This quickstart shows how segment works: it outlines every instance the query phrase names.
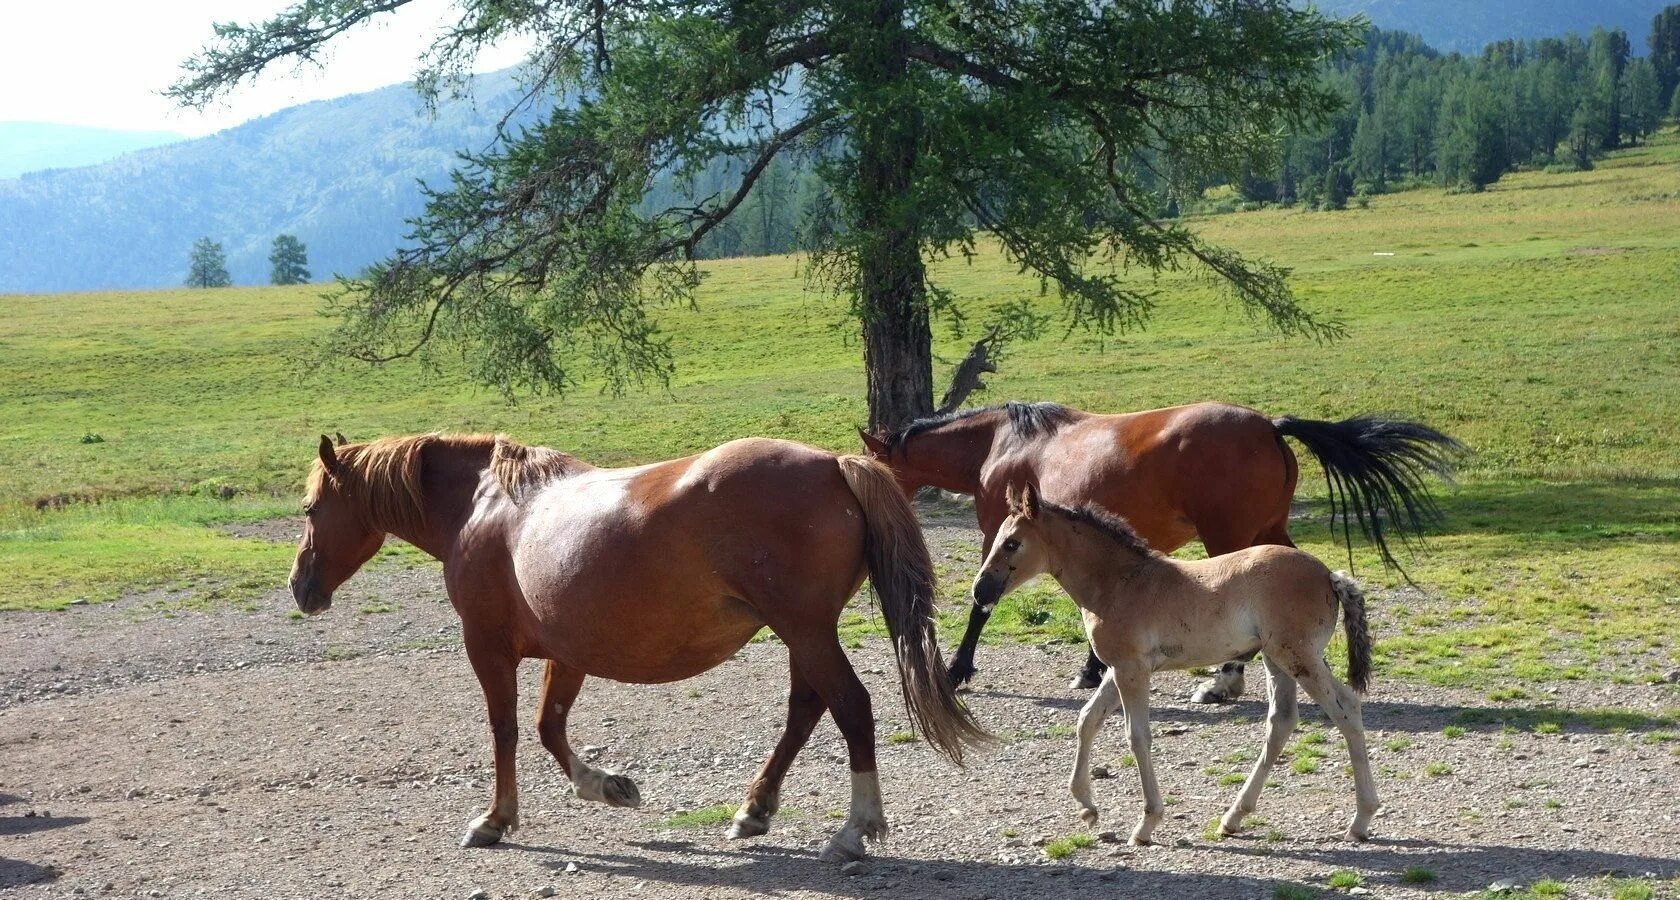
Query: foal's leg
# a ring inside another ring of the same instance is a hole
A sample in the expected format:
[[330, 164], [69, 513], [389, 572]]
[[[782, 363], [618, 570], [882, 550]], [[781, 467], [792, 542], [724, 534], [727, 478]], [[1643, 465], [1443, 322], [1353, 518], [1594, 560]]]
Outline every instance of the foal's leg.
[[1117, 687], [1127, 724], [1130, 748], [1136, 761], [1145, 800], [1145, 811], [1130, 838], [1131, 845], [1143, 845], [1150, 843], [1151, 835], [1164, 816], [1164, 805], [1156, 779], [1150, 753], [1149, 708], [1148, 700], [1150, 671], [1138, 661], [1126, 661], [1111, 669], [1106, 681], [1112, 681]]
[[1266, 661], [1270, 702], [1266, 738], [1261, 754], [1233, 804], [1221, 821], [1221, 831], [1228, 835], [1237, 833], [1241, 830], [1244, 818], [1255, 810], [1259, 796], [1266, 780], [1294, 730], [1298, 719], [1297, 696], [1297, 684], [1294, 678], [1280, 668], [1268, 657]]
[[585, 677], [582, 672], [549, 659], [545, 666], [543, 693], [536, 720], [538, 731], [543, 744], [562, 766], [580, 799], [602, 802], [615, 807], [638, 807], [641, 802], [638, 786], [630, 778], [591, 767], [573, 752], [566, 737], [566, 723], [569, 710], [574, 703]]
[[788, 644], [791, 660], [830, 711], [847, 744], [851, 771], [851, 801], [849, 815], [839, 832], [828, 842], [821, 855], [825, 861], [835, 862], [859, 859], [865, 855], [864, 838], [879, 840], [887, 834], [876, 764], [875, 727], [870, 696], [857, 676], [832, 630], [827, 635], [804, 637], [792, 633], [781, 635]]
[[467, 654], [484, 693], [494, 745], [495, 784], [490, 808], [471, 822], [461, 840], [461, 847], [480, 847], [495, 844], [518, 827], [518, 802], [515, 763], [518, 734], [517, 711], [517, 667], [519, 659], [507, 649], [484, 637], [468, 634], [465, 641]]
[[1302, 660], [1300, 668], [1305, 669], [1298, 678], [1302, 686], [1322, 708], [1343, 734], [1350, 754], [1356, 790], [1357, 810], [1346, 831], [1348, 840], [1363, 841], [1370, 837], [1369, 824], [1380, 805], [1370, 768], [1361, 715], [1362, 701], [1353, 690], [1335, 678], [1322, 658], [1315, 657], [1309, 660]]
[[779, 807], [779, 794], [782, 782], [794, 759], [806, 743], [825, 709], [823, 699], [804, 677], [790, 656], [790, 682], [787, 717], [783, 735], [755, 778], [740, 809], [736, 813], [728, 835], [733, 839], [761, 835], [767, 832], [770, 820]]
[[1105, 720], [1119, 703], [1119, 692], [1111, 672], [1102, 678], [1098, 687], [1082, 710], [1078, 722], [1078, 743], [1073, 774], [1070, 781], [1070, 791], [1082, 808], [1080, 818], [1088, 825], [1095, 825], [1099, 818], [1099, 812], [1093, 801], [1090, 780], [1090, 763], [1094, 742]]
[[[1287, 519], [1286, 514], [1284, 519], [1255, 533], [1239, 523], [1222, 520], [1204, 526], [1197, 522], [1199, 536], [1209, 557], [1217, 556], [1258, 545], [1295, 546], [1286, 531]], [[1246, 663], [1252, 661], [1255, 654], [1251, 653], [1222, 664], [1214, 677], [1198, 686], [1191, 696], [1191, 702], [1203, 704], [1217, 704], [1235, 702], [1246, 690], [1245, 673]]]

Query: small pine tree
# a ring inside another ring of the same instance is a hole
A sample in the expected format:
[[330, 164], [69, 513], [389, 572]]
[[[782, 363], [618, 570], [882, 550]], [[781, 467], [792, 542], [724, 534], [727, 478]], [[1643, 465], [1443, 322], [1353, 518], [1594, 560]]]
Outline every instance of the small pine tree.
[[305, 245], [294, 235], [282, 234], [275, 237], [269, 258], [271, 265], [270, 279], [273, 285], [294, 285], [307, 283], [311, 278], [311, 274], [307, 267], [307, 253]]
[[1680, 122], [1680, 90], [1676, 90], [1671, 100], [1668, 111], [1669, 118]]
[[225, 254], [221, 244], [205, 236], [196, 241], [192, 247], [189, 264], [189, 273], [185, 282], [187, 287], [204, 288], [228, 287], [232, 282], [226, 267]]

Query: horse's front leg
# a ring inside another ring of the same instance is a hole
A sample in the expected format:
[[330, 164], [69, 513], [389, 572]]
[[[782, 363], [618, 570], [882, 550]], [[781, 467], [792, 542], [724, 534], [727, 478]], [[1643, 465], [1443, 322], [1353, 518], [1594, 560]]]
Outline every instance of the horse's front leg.
[[1105, 720], [1118, 702], [1118, 691], [1113, 677], [1104, 677], [1082, 710], [1078, 722], [1078, 745], [1073, 773], [1070, 782], [1070, 791], [1082, 808], [1080, 817], [1088, 825], [1096, 825], [1100, 815], [1092, 796], [1090, 780], [1090, 763], [1095, 740]]
[[551, 659], [546, 662], [543, 693], [536, 720], [539, 736], [545, 747], [558, 761], [572, 783], [579, 798], [618, 807], [638, 807], [642, 802], [636, 782], [626, 776], [591, 767], [570, 748], [566, 733], [566, 724], [570, 707], [574, 704], [585, 677], [582, 672]]
[[518, 793], [515, 769], [516, 748], [518, 736], [517, 709], [517, 667], [519, 659], [503, 641], [481, 635], [467, 634], [464, 638], [468, 657], [484, 693], [494, 746], [495, 782], [491, 802], [487, 811], [473, 820], [461, 840], [461, 847], [480, 847], [495, 844], [518, 827]]
[[1127, 723], [1130, 748], [1136, 761], [1145, 800], [1144, 813], [1131, 836], [1130, 843], [1134, 845], [1145, 845], [1151, 842], [1152, 833], [1164, 817], [1164, 805], [1155, 776], [1151, 755], [1148, 699], [1150, 671], [1142, 664], [1128, 661], [1111, 669], [1108, 679], [1113, 681], [1118, 688], [1122, 707]]
[[766, 834], [771, 819], [778, 810], [781, 785], [790, 766], [807, 741], [825, 709], [823, 699], [804, 677], [790, 656], [790, 683], [787, 714], [783, 735], [749, 788], [746, 798], [734, 817], [728, 836], [733, 839]]

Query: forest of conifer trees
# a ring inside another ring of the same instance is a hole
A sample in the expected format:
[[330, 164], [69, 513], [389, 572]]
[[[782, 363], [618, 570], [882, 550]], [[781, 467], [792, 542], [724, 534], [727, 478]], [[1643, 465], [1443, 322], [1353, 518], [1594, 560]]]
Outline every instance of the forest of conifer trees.
[[[1479, 56], [1438, 53], [1414, 35], [1371, 28], [1362, 47], [1325, 67], [1322, 78], [1346, 99], [1342, 109], [1316, 129], [1285, 135], [1270, 165], [1171, 185], [1171, 159], [1137, 160], [1158, 192], [1158, 210], [1167, 217], [1198, 209], [1224, 210], [1282, 203], [1314, 210], [1339, 209], [1362, 197], [1426, 183], [1475, 192], [1519, 167], [1586, 169], [1602, 152], [1642, 141], [1680, 108], [1680, 5], [1665, 8], [1653, 21], [1649, 57], [1636, 57], [1625, 31], [1596, 29], [1591, 35], [1491, 43]], [[793, 252], [804, 245], [826, 199], [814, 171], [823, 157], [818, 153], [802, 158], [779, 158], [738, 211], [700, 246], [703, 256], [720, 257]], [[696, 176], [689, 191], [702, 198], [732, 182], [734, 173], [720, 163]], [[1201, 201], [1202, 191], [1229, 183], [1237, 196], [1221, 204]], [[679, 186], [666, 184], [648, 201], [661, 206]]]

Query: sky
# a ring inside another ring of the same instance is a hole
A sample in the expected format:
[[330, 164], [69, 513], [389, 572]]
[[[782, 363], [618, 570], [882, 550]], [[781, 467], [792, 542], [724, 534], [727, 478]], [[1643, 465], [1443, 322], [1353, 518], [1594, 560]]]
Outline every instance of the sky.
[[[159, 94], [180, 76], [179, 65], [213, 37], [211, 23], [217, 21], [259, 22], [288, 5], [284, 0], [53, 0], [0, 3], [0, 121], [48, 122], [133, 130], [162, 130], [201, 136], [298, 103], [368, 90], [410, 79], [429, 36], [450, 15], [449, 0], [418, 0], [338, 38], [323, 58], [326, 68], [280, 63], [205, 111], [181, 109]], [[524, 47], [497, 47], [480, 56], [477, 71], [491, 71], [518, 63]]]

